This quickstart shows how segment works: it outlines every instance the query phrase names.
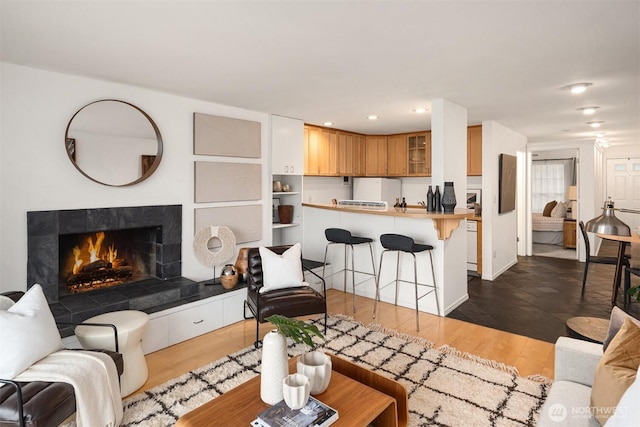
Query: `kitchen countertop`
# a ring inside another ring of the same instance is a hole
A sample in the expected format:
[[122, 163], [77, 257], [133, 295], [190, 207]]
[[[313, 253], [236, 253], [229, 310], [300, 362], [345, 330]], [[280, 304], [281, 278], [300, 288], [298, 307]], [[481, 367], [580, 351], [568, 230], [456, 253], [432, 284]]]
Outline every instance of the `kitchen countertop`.
[[427, 212], [425, 208], [407, 208], [405, 212], [402, 211], [393, 207], [389, 207], [386, 209], [372, 209], [352, 207], [341, 207], [336, 204], [325, 204], [303, 203], [302, 206], [331, 210], [367, 214], [415, 218], [432, 219], [448, 219], [457, 218], [464, 219], [473, 217], [473, 211], [465, 209], [455, 209], [454, 213], [435, 212], [431, 213]]
[[445, 240], [449, 238], [453, 230], [458, 227], [460, 222], [464, 219], [470, 219], [475, 218], [472, 210], [462, 209], [455, 209], [453, 213], [445, 213], [441, 212], [435, 213], [429, 213], [423, 208], [408, 208], [403, 212], [399, 209], [392, 207], [383, 210], [379, 209], [371, 209], [351, 207], [340, 207], [336, 204], [324, 204], [302, 203], [303, 207], [307, 207], [327, 210], [360, 214], [387, 216], [421, 219], [431, 219], [438, 234], [438, 239]]

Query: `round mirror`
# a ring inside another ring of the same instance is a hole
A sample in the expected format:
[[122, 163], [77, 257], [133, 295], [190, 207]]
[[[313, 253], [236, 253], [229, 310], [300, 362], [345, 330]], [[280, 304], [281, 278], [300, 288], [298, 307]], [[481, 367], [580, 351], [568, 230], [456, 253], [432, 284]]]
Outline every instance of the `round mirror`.
[[163, 145], [160, 133], [155, 123], [146, 113], [135, 106], [126, 102], [115, 100], [101, 100], [86, 105], [73, 115], [67, 127], [65, 137], [65, 149], [74, 166], [86, 177], [98, 183], [110, 186], [126, 186], [138, 183], [149, 177], [157, 168], [162, 157]]

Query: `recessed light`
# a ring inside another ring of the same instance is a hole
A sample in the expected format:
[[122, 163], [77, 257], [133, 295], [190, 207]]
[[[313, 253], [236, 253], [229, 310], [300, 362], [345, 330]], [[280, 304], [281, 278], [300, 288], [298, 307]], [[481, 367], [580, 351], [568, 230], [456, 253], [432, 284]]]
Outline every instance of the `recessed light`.
[[578, 108], [578, 111], [582, 111], [581, 112], [586, 115], [590, 115], [594, 114], [599, 107], [595, 106], [591, 106], [593, 107], [586, 107]]
[[563, 90], [567, 90], [569, 91], [573, 94], [577, 94], [582, 93], [586, 90], [586, 88], [592, 85], [592, 83], [585, 82], [583, 83], [579, 83], [568, 85], [562, 88]]
[[323, 123], [325, 127], [326, 126], [332, 126], [333, 124], [333, 122], [329, 121]]
[[371, 120], [377, 120], [379, 117], [376, 115], [370, 115], [366, 117], [368, 118], [366, 119]]
[[591, 122], [587, 122], [587, 124], [594, 128], [598, 128], [599, 127], [604, 123], [606, 122], [602, 121], [589, 121]]
[[421, 113], [426, 113], [428, 110], [425, 108], [417, 108], [413, 110], [416, 113], [423, 114]]

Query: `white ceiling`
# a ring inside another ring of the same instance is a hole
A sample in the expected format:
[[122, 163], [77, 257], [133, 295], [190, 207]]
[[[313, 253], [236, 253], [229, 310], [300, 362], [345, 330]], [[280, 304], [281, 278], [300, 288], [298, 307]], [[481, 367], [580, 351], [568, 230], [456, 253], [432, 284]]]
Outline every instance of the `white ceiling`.
[[[467, 108], [469, 125], [492, 119], [528, 137], [530, 142], [576, 141], [593, 140], [595, 131], [584, 123], [591, 120], [605, 120], [602, 129], [612, 145], [640, 144], [640, 1], [573, 1], [253, 1], [1, 1], [2, 61], [140, 86], [222, 104], [299, 118], [316, 125], [331, 120], [337, 128], [370, 134], [430, 129], [430, 114], [417, 115], [411, 109], [423, 106], [429, 108], [431, 99], [444, 98]], [[559, 88], [574, 82], [594, 83], [583, 95], [573, 95]], [[601, 107], [594, 116], [583, 116], [576, 108], [595, 105]], [[369, 113], [381, 116], [376, 122], [365, 119]]]

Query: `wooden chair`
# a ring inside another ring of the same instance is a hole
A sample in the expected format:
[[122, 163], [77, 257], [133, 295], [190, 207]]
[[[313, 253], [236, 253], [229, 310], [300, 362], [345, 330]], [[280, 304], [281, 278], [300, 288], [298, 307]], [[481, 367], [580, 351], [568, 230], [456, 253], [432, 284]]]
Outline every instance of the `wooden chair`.
[[[589, 265], [591, 263], [595, 263], [613, 265], [617, 265], [618, 261], [617, 257], [603, 256], [590, 256], [590, 244], [588, 236], [583, 221], [579, 221], [579, 226], [584, 240], [585, 246], [586, 256], [583, 276], [581, 296], [584, 296], [585, 288]], [[628, 260], [625, 259], [625, 264], [628, 265]]]
[[[245, 309], [245, 319], [253, 317], [256, 321], [256, 336], [255, 347], [259, 347], [261, 343], [259, 336], [259, 323], [266, 323], [266, 318], [274, 314], [293, 317], [324, 313], [325, 317], [325, 331], [327, 322], [326, 285], [324, 279], [309, 269], [302, 266], [303, 271], [307, 271], [320, 279], [322, 283], [322, 293], [315, 290], [310, 286], [306, 285], [273, 290], [261, 293], [260, 290], [263, 285], [263, 269], [262, 260], [258, 247], [249, 249], [248, 254], [248, 265], [247, 278], [248, 286], [245, 306], [253, 316], [247, 317]], [[280, 255], [292, 246], [277, 246], [268, 248], [275, 253]]]

